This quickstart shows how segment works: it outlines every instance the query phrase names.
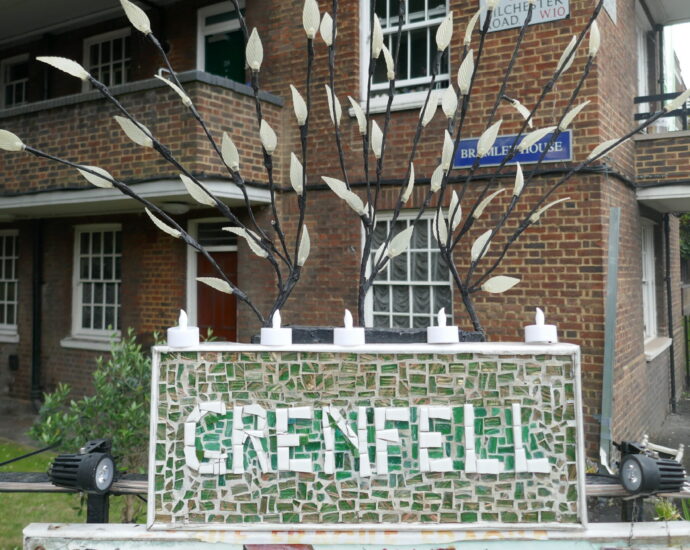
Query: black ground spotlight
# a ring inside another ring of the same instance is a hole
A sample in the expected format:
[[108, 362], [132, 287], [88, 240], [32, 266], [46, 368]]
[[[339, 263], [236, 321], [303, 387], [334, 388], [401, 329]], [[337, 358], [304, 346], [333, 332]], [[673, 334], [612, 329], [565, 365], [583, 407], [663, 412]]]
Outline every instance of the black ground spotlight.
[[111, 440], [98, 439], [87, 442], [85, 446], [80, 449], [78, 454], [63, 454], [56, 457], [49, 468], [48, 475], [52, 483], [58, 486], [76, 489], [89, 494], [104, 494], [110, 489], [115, 477], [115, 466], [113, 458], [110, 453], [111, 449]]
[[652, 450], [644, 444], [623, 441], [617, 445], [621, 453], [621, 459], [619, 473], [620, 480], [624, 488], [632, 494], [650, 494], [680, 491], [684, 484], [686, 474], [682, 464], [667, 454]]

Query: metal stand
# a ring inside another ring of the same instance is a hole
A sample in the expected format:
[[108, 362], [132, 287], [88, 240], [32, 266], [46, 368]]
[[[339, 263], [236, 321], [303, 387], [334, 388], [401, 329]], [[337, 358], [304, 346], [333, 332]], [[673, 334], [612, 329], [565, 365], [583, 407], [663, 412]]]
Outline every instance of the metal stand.
[[103, 494], [87, 494], [87, 512], [86, 523], [108, 523], [109, 519], [109, 493]]

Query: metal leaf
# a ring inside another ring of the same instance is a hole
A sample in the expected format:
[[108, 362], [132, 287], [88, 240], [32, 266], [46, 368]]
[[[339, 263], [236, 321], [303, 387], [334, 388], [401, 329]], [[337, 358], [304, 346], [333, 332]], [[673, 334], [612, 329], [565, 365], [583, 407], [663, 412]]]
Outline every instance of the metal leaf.
[[329, 13], [327, 11], [323, 16], [321, 21], [320, 28], [320, 33], [323, 40], [328, 47], [332, 46], [334, 36], [333, 29], [333, 21]]
[[227, 227], [223, 227], [222, 230], [232, 233], [244, 239], [251, 250], [254, 254], [262, 258], [268, 257], [268, 252], [259, 244], [260, 240], [257, 234], [249, 230], [243, 228], [232, 226]]
[[520, 279], [507, 276], [497, 276], [489, 279], [481, 286], [481, 289], [490, 293], [503, 293], [512, 288], [521, 281]]
[[293, 109], [299, 126], [303, 126], [306, 122], [308, 116], [308, 112], [306, 103], [301, 95], [297, 89], [291, 83], [290, 87], [292, 95]]
[[384, 264], [388, 261], [386, 254], [387, 248], [385, 241], [377, 250], [374, 256], [373, 262], [372, 269], [375, 268], [384, 257], [386, 258]]
[[526, 134], [517, 147], [520, 152], [523, 152], [527, 150], [546, 136], [556, 130], [557, 126], [551, 126], [539, 129], [538, 129]]
[[458, 99], [452, 84], [449, 84], [448, 89], [447, 87], [442, 96], [442, 109], [444, 113], [448, 119], [452, 119], [457, 111], [458, 103]]
[[339, 126], [342, 114], [341, 106], [337, 97], [332, 91], [329, 85], [327, 83], [325, 86], [326, 90], [328, 107], [329, 107], [329, 112], [332, 123], [336, 126]]
[[405, 252], [409, 247], [414, 228], [413, 224], [400, 232], [391, 239], [386, 255], [391, 259]]
[[188, 107], [192, 107], [192, 102], [191, 100], [182, 89], [173, 82], [168, 79], [157, 74], [153, 76], [167, 85], [180, 97], [184, 105]]
[[489, 204], [498, 194], [502, 193], [506, 189], [502, 188], [496, 191], [490, 195], [484, 198], [476, 208], [472, 214], [472, 218], [478, 219], [483, 213], [486, 208]]
[[79, 173], [90, 183], [95, 186], [101, 188], [113, 188], [112, 177], [106, 170], [95, 166], [83, 165], [82, 167], [98, 173], [99, 175], [93, 174], [85, 170], [78, 168]]
[[530, 110], [525, 107], [521, 102], [516, 99], [511, 99], [510, 102], [511, 104], [524, 119], [528, 121], [528, 125], [531, 129], [533, 126], [533, 122], [531, 118], [530, 119], [531, 114]]
[[690, 96], [690, 89], [687, 90], [668, 103], [664, 107], [664, 111], [669, 112], [681, 108]]
[[303, 166], [295, 154], [291, 151], [290, 164], [290, 181], [293, 188], [298, 195], [302, 195], [303, 191], [303, 181], [304, 175]]
[[383, 32], [378, 15], [374, 14], [373, 28], [372, 33], [372, 44], [371, 57], [377, 59], [381, 52], [384, 42]]
[[304, 224], [300, 242], [299, 248], [297, 256], [297, 266], [303, 266], [308, 258], [309, 257], [311, 244], [307, 226]]
[[495, 123], [484, 132], [479, 139], [477, 145], [477, 156], [481, 158], [488, 154], [495, 142], [503, 120], [500, 120]]
[[519, 196], [524, 186], [524, 177], [522, 169], [519, 161], [517, 164], [515, 181], [513, 191], [513, 196]]
[[13, 152], [21, 151], [25, 149], [25, 145], [23, 143], [20, 138], [13, 133], [6, 130], [0, 130], [0, 149]]
[[366, 210], [362, 201], [356, 194], [348, 190], [345, 183], [339, 179], [322, 176], [323, 180], [328, 186], [338, 197], [342, 199], [356, 212], [361, 216], [365, 214]]
[[50, 65], [70, 75], [85, 81], [90, 77], [89, 73], [78, 63], [70, 59], [60, 57], [46, 56], [36, 57], [36, 60]]
[[212, 277], [197, 277], [196, 279], [197, 281], [207, 285], [214, 289], [227, 294], [232, 294], [233, 290], [229, 283], [221, 279]]
[[439, 164], [432, 174], [430, 182], [430, 190], [432, 193], [440, 190], [442, 183], [444, 173], [443, 164]]
[[593, 21], [590, 28], [589, 41], [589, 57], [595, 57], [600, 47], [601, 39], [600, 31], [597, 22]]
[[357, 101], [350, 96], [347, 97], [351, 105], [355, 115], [357, 122], [360, 134], [365, 136], [367, 129], [366, 118], [365, 114], [363, 110]]
[[221, 152], [223, 161], [232, 171], [239, 171], [239, 153], [234, 143], [227, 133], [223, 132]]
[[145, 211], [154, 224], [162, 231], [175, 238], [180, 238], [182, 232], [168, 225], [162, 221], [156, 216], [147, 208], [145, 208]]
[[143, 10], [128, 0], [120, 0], [122, 6], [129, 21], [134, 28], [146, 35], [151, 34], [151, 27], [149, 19]]
[[587, 160], [592, 160], [599, 156], [605, 151], [610, 148], [612, 149], [606, 153], [608, 154], [616, 148], [612, 146], [618, 142], [619, 138], [613, 138], [615, 139], [608, 140], [600, 144], [594, 148], [587, 158]]
[[382, 51], [384, 56], [384, 60], [386, 65], [387, 74], [387, 78], [389, 81], [395, 79], [395, 66], [393, 58], [389, 49], [384, 44], [382, 47]]
[[452, 37], [453, 29], [453, 14], [451, 10], [437, 29], [436, 38], [435, 36], [438, 51], [443, 51], [447, 48], [450, 43]]
[[190, 196], [200, 204], [211, 206], [216, 206], [216, 201], [208, 194], [204, 191], [190, 178], [184, 174], [180, 174], [180, 178]]
[[470, 49], [463, 60], [458, 71], [457, 81], [461, 95], [467, 95], [470, 89], [474, 67], [473, 49]]
[[275, 132], [269, 124], [262, 118], [260, 126], [260, 138], [263, 146], [266, 151], [271, 156], [275, 150], [277, 146], [277, 137]]
[[590, 102], [590, 100], [587, 100], [570, 110], [563, 118], [558, 127], [560, 131], [565, 131], [570, 125], [577, 116]]
[[473, 32], [477, 22], [480, 16], [481, 10], [477, 10], [468, 23], [465, 33], [464, 40], [464, 45], [469, 46], [471, 42]]
[[145, 147], [153, 147], [153, 140], [148, 136], [152, 134], [150, 132], [142, 123], [135, 123], [131, 120], [117, 115], [114, 117], [117, 122], [130, 140], [139, 145]]
[[375, 120], [373, 120], [371, 130], [371, 147], [374, 154], [377, 159], [381, 158], [382, 150], [383, 135], [379, 126]]
[[552, 202], [543, 207], [530, 216], [530, 222], [533, 224], [539, 221], [543, 213], [552, 207], [558, 204], [570, 199], [570, 197], [565, 197], [567, 198], [560, 199]]
[[452, 138], [447, 130], [445, 130], [444, 137], [444, 142], [442, 152], [442, 158], [441, 165], [443, 166], [443, 170], [447, 172], [450, 168], [453, 159], [454, 143]]
[[304, 29], [306, 34], [309, 39], [313, 39], [315, 36], [320, 24], [320, 14], [317, 0], [305, 0], [303, 9], [302, 20]]
[[259, 72], [263, 59], [263, 55], [264, 55], [262, 43], [256, 28], [254, 28], [246, 44], [246, 62], [250, 69], [255, 72]]
[[489, 242], [492, 236], [492, 231], [493, 230], [489, 229], [479, 237], [475, 240], [471, 248], [471, 258], [472, 262], [477, 262], [485, 255], [489, 248]]
[[414, 164], [410, 162], [410, 173], [407, 185], [402, 195], [401, 200], [404, 205], [410, 197], [414, 187], [415, 179]]
[[458, 196], [456, 192], [457, 191], [453, 191], [451, 197], [449, 208], [449, 224], [452, 231], [456, 230], [460, 222], [462, 217], [462, 211]]
[[440, 215], [440, 211], [437, 211], [432, 221], [433, 226], [432, 227], [433, 235], [437, 240], [440, 245], [445, 246], [448, 244], [448, 228], [445, 220], [442, 214]]
[[422, 121], [422, 126], [426, 127], [433, 118], [436, 112], [438, 105], [438, 96], [436, 90], [432, 90], [429, 94], [428, 100], [426, 104], [420, 112], [420, 114]]
[[570, 67], [575, 59], [575, 55], [574, 51], [577, 41], [576, 36], [573, 36], [570, 42], [566, 48], [563, 52], [560, 58], [556, 68], [556, 72], [560, 71], [561, 75], [567, 71]]

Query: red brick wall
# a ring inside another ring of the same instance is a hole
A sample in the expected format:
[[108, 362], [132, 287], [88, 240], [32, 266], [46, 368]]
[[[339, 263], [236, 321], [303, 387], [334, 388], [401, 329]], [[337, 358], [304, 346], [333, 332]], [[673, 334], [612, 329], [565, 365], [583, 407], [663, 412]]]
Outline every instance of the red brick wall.
[[690, 173], [690, 134], [683, 132], [673, 132], [665, 134], [655, 134], [648, 136], [640, 136], [635, 142], [635, 165], [638, 181], [642, 186], [646, 183], [662, 183], [678, 181], [687, 181]]

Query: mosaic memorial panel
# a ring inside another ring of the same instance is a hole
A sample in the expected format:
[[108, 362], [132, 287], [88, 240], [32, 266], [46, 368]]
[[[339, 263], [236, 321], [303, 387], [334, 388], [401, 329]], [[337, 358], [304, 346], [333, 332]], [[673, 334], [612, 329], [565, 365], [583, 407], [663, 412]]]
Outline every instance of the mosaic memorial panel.
[[333, 346], [301, 346], [299, 350], [274, 351], [260, 346], [203, 345], [200, 351], [178, 352], [163, 347], [154, 349], [154, 383], [149, 502], [149, 525], [165, 527], [210, 527], [236, 529], [266, 524], [295, 528], [297, 524], [345, 524], [392, 529], [394, 524], [457, 525], [498, 524], [578, 524], [583, 522], [583, 486], [578, 475], [581, 462], [578, 353], [576, 346], [558, 345], [558, 355], [545, 346], [504, 353], [489, 353], [485, 343], [444, 346], [443, 351], [425, 346], [378, 346], [349, 353]]

